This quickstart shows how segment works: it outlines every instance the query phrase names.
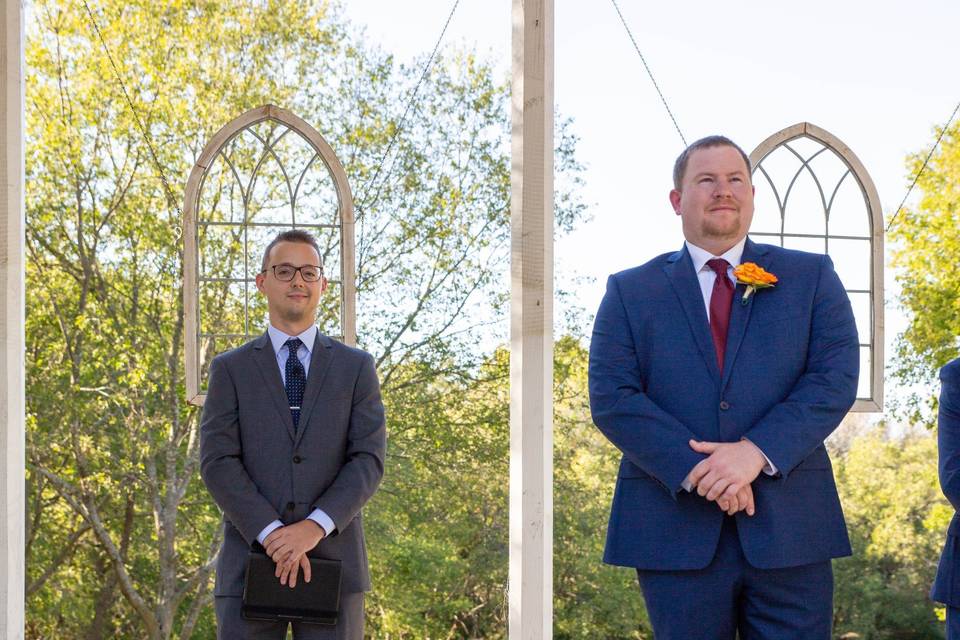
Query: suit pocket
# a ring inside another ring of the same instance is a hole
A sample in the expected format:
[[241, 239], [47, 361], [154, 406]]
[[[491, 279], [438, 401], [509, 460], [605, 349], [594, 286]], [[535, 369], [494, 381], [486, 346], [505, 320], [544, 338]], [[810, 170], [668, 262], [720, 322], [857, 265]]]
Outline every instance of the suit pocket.
[[636, 465], [630, 462], [625, 458], [623, 458], [620, 465], [617, 478], [630, 478], [653, 479], [653, 477]]
[[793, 471], [833, 469], [829, 457], [825, 448], [821, 446], [816, 449], [796, 466]]
[[947, 532], [948, 536], [960, 536], [960, 518], [955, 515], [952, 519], [949, 525]]
[[242, 596], [244, 575], [247, 557], [249, 553], [249, 547], [240, 534], [232, 524], [226, 522], [224, 526], [224, 542], [217, 560], [214, 592], [214, 596]]

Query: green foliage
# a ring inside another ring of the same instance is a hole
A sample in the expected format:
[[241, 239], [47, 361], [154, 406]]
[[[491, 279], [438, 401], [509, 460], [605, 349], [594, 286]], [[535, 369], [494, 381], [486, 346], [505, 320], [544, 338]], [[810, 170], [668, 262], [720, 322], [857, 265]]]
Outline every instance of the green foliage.
[[[390, 419], [386, 481], [365, 514], [375, 589], [368, 599], [368, 634], [380, 639], [504, 638], [507, 621], [509, 362], [501, 343], [506, 296], [499, 285], [509, 257], [508, 89], [484, 62], [468, 52], [443, 55], [420, 90], [420, 101], [387, 155], [419, 71], [366, 44], [334, 5], [319, 1], [166, 2], [104, 0], [91, 5], [152, 144], [149, 149], [81, 4], [34, 2], [27, 49], [27, 273], [28, 463], [27, 582], [29, 638], [212, 638], [210, 591], [219, 517], [196, 471], [198, 411], [184, 403], [180, 221], [177, 207], [187, 175], [204, 144], [220, 126], [250, 108], [273, 102], [307, 118], [329, 141], [345, 165], [357, 203], [357, 260], [361, 344], [376, 355]], [[857, 555], [837, 566], [837, 629], [867, 638], [936, 637], [938, 627], [926, 595], [950, 510], [937, 492], [932, 439], [920, 437], [898, 445], [872, 436], [855, 440], [837, 470]], [[554, 622], [557, 638], [642, 638], [651, 636], [634, 574], [599, 562], [619, 454], [589, 422], [585, 350], [570, 336], [555, 347]], [[952, 130], [919, 185], [925, 198], [895, 226], [905, 305], [914, 315], [899, 351], [903, 381], [929, 381], [930, 372], [957, 353], [960, 131]], [[574, 137], [562, 122], [557, 133], [557, 220], [562, 232], [584, 217]], [[236, 316], [238, 309], [225, 304], [205, 311]]]
[[601, 563], [611, 499], [621, 455], [593, 424], [590, 416], [587, 380], [588, 352], [570, 336], [559, 339], [555, 346], [554, 445], [554, 638], [569, 640], [582, 638], [631, 639], [652, 637], [635, 571]]
[[[508, 88], [484, 62], [468, 52], [443, 54], [420, 89], [418, 103], [400, 127], [409, 92], [419, 77], [420, 63], [406, 68], [364, 42], [335, 5], [319, 1], [167, 2], [104, 0], [90, 4], [118, 70], [110, 63], [82, 5], [43, 0], [33, 4], [27, 50], [27, 316], [29, 521], [27, 534], [29, 638], [179, 638], [212, 636], [211, 571], [219, 540], [219, 514], [197, 476], [198, 411], [184, 402], [182, 263], [178, 207], [186, 177], [203, 146], [222, 125], [251, 108], [272, 102], [303, 116], [323, 134], [345, 166], [356, 201], [360, 343], [376, 356], [390, 418], [389, 476], [367, 515], [377, 590], [371, 600], [369, 626], [378, 637], [494, 637], [503, 630], [506, 559], [505, 353], [483, 353], [502, 338], [504, 296], [497, 285], [509, 259]], [[582, 216], [573, 138], [562, 124], [557, 134], [557, 226], [566, 231]], [[240, 314], [230, 300], [216, 306], [210, 298], [203, 312], [208, 321]], [[238, 257], [238, 242], [225, 242], [220, 261]], [[121, 76], [135, 108], [131, 110], [114, 74]]]
[[[505, 638], [507, 623], [509, 390], [509, 351], [501, 347], [471, 377], [436, 377], [424, 385], [422, 369], [412, 367], [402, 370], [387, 410], [400, 428], [392, 431], [385, 486], [367, 511], [370, 551], [376, 587], [369, 597], [373, 612], [368, 623], [374, 638], [453, 638], [490, 639]], [[554, 368], [554, 609], [554, 635], [558, 638], [598, 638], [621, 639], [650, 637], [648, 625], [634, 572], [601, 564], [606, 517], [620, 455], [591, 424], [587, 402], [586, 351], [574, 337], [566, 336], [556, 342]]]
[[854, 633], [867, 640], [941, 638], [942, 628], [935, 614], [936, 605], [927, 598], [953, 510], [939, 491], [936, 463], [936, 438], [926, 434], [907, 438], [901, 442], [885, 439], [881, 427], [855, 439], [846, 455], [837, 462], [836, 475], [853, 548], [853, 556], [835, 562], [835, 630], [837, 634]]
[[[946, 133], [916, 185], [922, 194], [916, 208], [904, 208], [888, 234], [894, 245], [892, 264], [897, 270], [897, 280], [902, 288], [899, 302], [911, 321], [908, 327], [898, 339], [896, 350], [896, 376], [901, 383], [921, 388], [909, 398], [907, 405], [911, 421], [933, 425], [936, 404], [934, 394], [925, 390], [936, 388], [936, 375], [939, 368], [960, 354], [960, 229], [960, 123], [955, 123]], [[918, 172], [929, 150], [925, 149], [909, 158], [908, 165], [911, 176]]]
[[[196, 621], [209, 596], [211, 561], [218, 545], [218, 512], [207, 498], [196, 472], [197, 412], [183, 402], [181, 251], [177, 236], [179, 187], [199, 146], [218, 126], [254, 101], [283, 100], [293, 93], [289, 81], [284, 82], [282, 50], [309, 41], [302, 55], [314, 55], [332, 39], [320, 26], [326, 9], [293, 3], [267, 5], [171, 3], [109, 2], [92, 7], [152, 144], [149, 149], [81, 4], [35, 3], [27, 50], [27, 135], [28, 295], [28, 455], [32, 513], [28, 552], [31, 622], [31, 637], [188, 637], [211, 626]], [[58, 541], [86, 527], [74, 545], [56, 546]], [[73, 574], [76, 588], [62, 581]], [[272, 23], [270, 38], [260, 29]], [[165, 193], [164, 174], [173, 192]]]
[[501, 348], [472, 376], [432, 376], [428, 383], [426, 366], [421, 364], [398, 369], [387, 409], [393, 425], [384, 486], [367, 511], [369, 526], [368, 538], [375, 586], [369, 598], [373, 612], [368, 622], [373, 638], [504, 638], [506, 618], [507, 546], [509, 524], [507, 503], [508, 451], [509, 433], [507, 379], [510, 354]]

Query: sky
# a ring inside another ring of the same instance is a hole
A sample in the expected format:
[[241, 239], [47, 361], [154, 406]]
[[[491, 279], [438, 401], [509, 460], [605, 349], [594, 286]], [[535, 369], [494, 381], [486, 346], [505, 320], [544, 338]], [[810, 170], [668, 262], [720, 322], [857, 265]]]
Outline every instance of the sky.
[[[960, 99], [960, 40], [955, 33], [960, 20], [960, 2], [945, 0], [850, 2], [815, 0], [798, 3], [747, 1], [654, 3], [618, 0], [621, 11], [688, 141], [715, 133], [727, 135], [749, 152], [768, 135], [803, 120], [827, 129], [854, 151], [874, 179], [885, 217], [897, 209], [912, 179], [904, 161], [908, 155], [927, 149], [934, 139], [934, 127], [944, 124]], [[573, 120], [573, 131], [580, 137], [576, 155], [585, 166], [583, 199], [589, 206], [590, 219], [554, 247], [558, 286], [573, 287], [576, 302], [593, 314], [602, 296], [607, 275], [682, 246], [680, 224], [668, 202], [673, 161], [684, 147], [610, 1], [555, 0], [555, 92], [557, 113]], [[350, 0], [344, 4], [347, 18], [365, 28], [369, 39], [406, 62], [433, 49], [454, 0], [417, 0], [401, 3], [384, 0]], [[459, 0], [443, 44], [473, 49], [495, 61], [506, 79], [510, 73], [511, 1]], [[888, 363], [894, 338], [908, 322], [897, 308], [891, 272], [886, 275], [886, 350]]]

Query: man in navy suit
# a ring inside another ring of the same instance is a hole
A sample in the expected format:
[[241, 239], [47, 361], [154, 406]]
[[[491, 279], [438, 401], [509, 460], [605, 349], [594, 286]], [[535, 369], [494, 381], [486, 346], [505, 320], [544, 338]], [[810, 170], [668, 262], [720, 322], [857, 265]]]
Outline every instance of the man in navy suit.
[[[960, 359], [954, 359], [940, 370], [941, 390], [938, 420], [939, 477], [943, 493], [956, 510], [960, 510]], [[947, 604], [947, 640], [960, 640], [960, 548], [960, 517], [955, 512], [948, 529], [947, 538], [941, 557], [931, 594], [931, 599]]]
[[[596, 318], [590, 353], [589, 380], [591, 408], [595, 424], [623, 453], [611, 510], [604, 562], [636, 569], [657, 640], [734, 640], [814, 640], [831, 638], [833, 584], [831, 559], [852, 553], [824, 440], [836, 428], [855, 400], [859, 369], [858, 337], [850, 303], [828, 257], [754, 243], [747, 238], [754, 198], [749, 157], [730, 140], [715, 135], [693, 143], [676, 161], [670, 201], [681, 220], [686, 242], [681, 250], [611, 276]], [[775, 286], [751, 291], [735, 282], [734, 266], [751, 262], [779, 278]]]

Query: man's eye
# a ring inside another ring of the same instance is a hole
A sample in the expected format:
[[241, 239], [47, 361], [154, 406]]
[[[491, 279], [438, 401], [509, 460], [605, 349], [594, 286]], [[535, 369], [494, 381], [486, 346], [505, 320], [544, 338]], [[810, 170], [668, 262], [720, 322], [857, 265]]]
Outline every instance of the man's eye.
[[279, 277], [286, 277], [292, 275], [293, 269], [289, 267], [278, 267], [276, 270], [276, 275]]

